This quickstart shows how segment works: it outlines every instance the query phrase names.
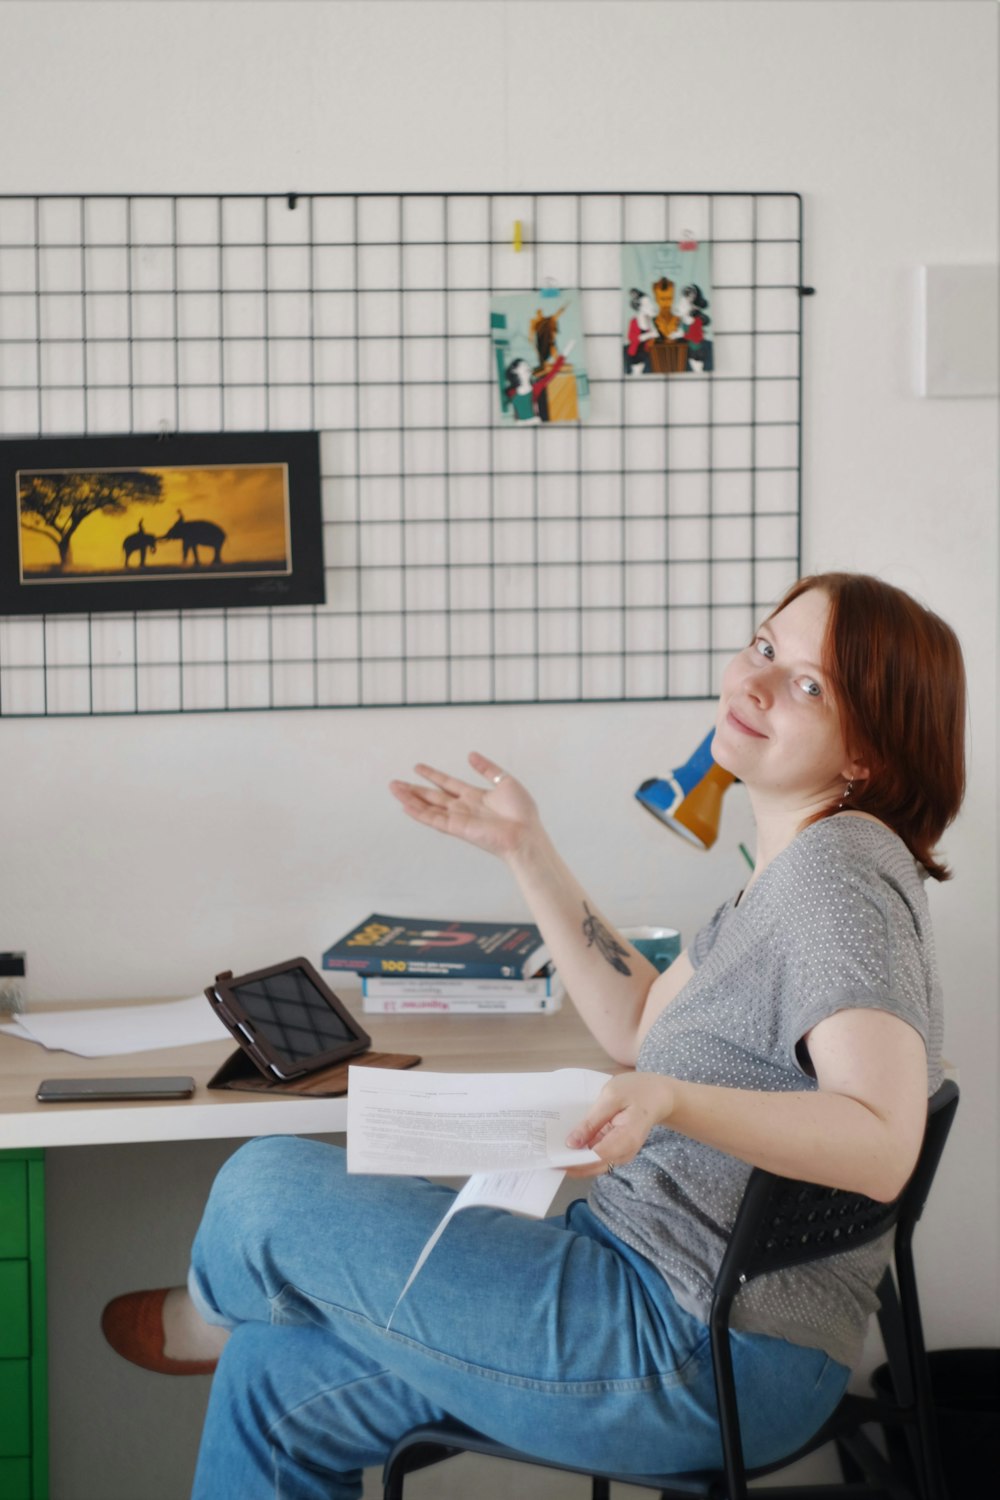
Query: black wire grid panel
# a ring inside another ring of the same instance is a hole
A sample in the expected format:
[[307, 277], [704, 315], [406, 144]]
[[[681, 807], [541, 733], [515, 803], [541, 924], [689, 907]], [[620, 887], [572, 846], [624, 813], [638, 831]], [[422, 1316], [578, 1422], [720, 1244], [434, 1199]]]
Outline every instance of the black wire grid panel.
[[[800, 554], [802, 209], [797, 193], [562, 193], [520, 195], [479, 194], [0, 197], [0, 436], [310, 429], [320, 430], [327, 604], [302, 608], [6, 618], [0, 622], [0, 715], [15, 716], [335, 707], [712, 698], [726, 659], [748, 639], [755, 619], [797, 575]], [[580, 288], [591, 411], [586, 423], [517, 428], [500, 424], [490, 326], [491, 293], [546, 286]], [[712, 244], [714, 373], [628, 379], [622, 374], [621, 245], [676, 239], [688, 232]]]

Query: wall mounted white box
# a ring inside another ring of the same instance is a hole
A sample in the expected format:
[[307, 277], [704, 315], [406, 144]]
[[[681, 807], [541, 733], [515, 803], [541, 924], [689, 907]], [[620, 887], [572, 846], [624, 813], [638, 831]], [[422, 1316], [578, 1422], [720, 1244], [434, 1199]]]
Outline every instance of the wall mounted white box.
[[998, 267], [994, 265], [964, 265], [920, 267], [918, 285], [918, 394], [929, 397], [977, 397], [998, 395], [1000, 388], [1000, 321], [998, 317]]

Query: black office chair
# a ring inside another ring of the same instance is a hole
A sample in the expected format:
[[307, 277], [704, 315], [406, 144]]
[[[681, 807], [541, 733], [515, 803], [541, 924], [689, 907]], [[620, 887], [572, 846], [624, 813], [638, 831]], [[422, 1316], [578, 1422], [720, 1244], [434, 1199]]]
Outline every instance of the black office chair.
[[[710, 1317], [710, 1333], [723, 1455], [722, 1470], [676, 1475], [596, 1474], [590, 1469], [538, 1459], [449, 1420], [413, 1428], [398, 1441], [384, 1466], [384, 1500], [402, 1500], [405, 1475], [461, 1453], [469, 1452], [591, 1476], [593, 1500], [609, 1500], [611, 1482], [661, 1490], [661, 1500], [698, 1496], [706, 1500], [747, 1500], [747, 1481], [779, 1471], [830, 1442], [836, 1443], [844, 1478], [843, 1484], [754, 1488], [751, 1500], [814, 1500], [855, 1495], [882, 1500], [946, 1500], [912, 1256], [912, 1236], [923, 1209], [958, 1104], [958, 1085], [947, 1080], [929, 1102], [928, 1124], [918, 1163], [904, 1191], [892, 1204], [881, 1204], [860, 1195], [783, 1178], [753, 1169], [715, 1285]], [[845, 1394], [833, 1415], [808, 1443], [775, 1463], [747, 1470], [743, 1457], [729, 1337], [729, 1319], [733, 1300], [742, 1285], [760, 1275], [830, 1256], [872, 1241], [894, 1227], [897, 1293], [891, 1270], [887, 1270], [880, 1288], [880, 1320], [896, 1401]], [[904, 1426], [917, 1483], [894, 1472], [862, 1427], [869, 1423]]]

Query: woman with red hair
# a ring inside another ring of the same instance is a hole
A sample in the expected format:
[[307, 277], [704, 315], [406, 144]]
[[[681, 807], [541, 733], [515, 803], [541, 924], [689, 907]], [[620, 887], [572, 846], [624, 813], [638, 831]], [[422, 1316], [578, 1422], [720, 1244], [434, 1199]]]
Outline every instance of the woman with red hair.
[[[924, 881], [948, 876], [935, 848], [964, 792], [964, 673], [955, 633], [907, 595], [876, 578], [832, 572], [797, 582], [725, 670], [712, 754], [747, 786], [758, 830], [755, 870], [662, 976], [606, 920], [555, 851], [527, 789], [485, 755], [469, 756], [478, 785], [419, 764], [420, 782], [393, 782], [392, 791], [409, 817], [501, 858], [517, 882], [581, 1016], [624, 1071], [612, 1077], [567, 1144], [594, 1149], [589, 1198], [540, 1223], [482, 1208], [455, 1216], [387, 1327], [399, 1290], [452, 1195], [442, 1186], [405, 1178], [347, 1177], [337, 1147], [285, 1138], [255, 1142], [235, 1153], [217, 1178], [194, 1246], [188, 1294], [143, 1294], [120, 1300], [113, 1318], [115, 1347], [140, 1363], [180, 1372], [186, 1360], [218, 1361], [195, 1484], [197, 1500], [238, 1493], [242, 1499], [357, 1500], [363, 1467], [380, 1462], [402, 1430], [445, 1414], [542, 1458], [635, 1474], [715, 1467], [720, 1451], [707, 1322], [712, 1285], [752, 1166], [891, 1201], [905, 1185], [921, 1147], [928, 1097], [941, 1082], [941, 1000]], [[745, 1452], [751, 1466], [779, 1458], [807, 1440], [836, 1405], [859, 1353], [890, 1249], [885, 1240], [749, 1282], [734, 1303], [731, 1340]]]

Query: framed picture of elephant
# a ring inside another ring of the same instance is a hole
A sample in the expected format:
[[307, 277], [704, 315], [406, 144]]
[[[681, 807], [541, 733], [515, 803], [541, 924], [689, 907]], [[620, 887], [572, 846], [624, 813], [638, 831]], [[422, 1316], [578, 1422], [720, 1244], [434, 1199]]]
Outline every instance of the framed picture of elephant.
[[235, 608], [324, 603], [325, 597], [319, 441], [317, 432], [287, 432], [65, 437], [0, 441], [0, 615]]

